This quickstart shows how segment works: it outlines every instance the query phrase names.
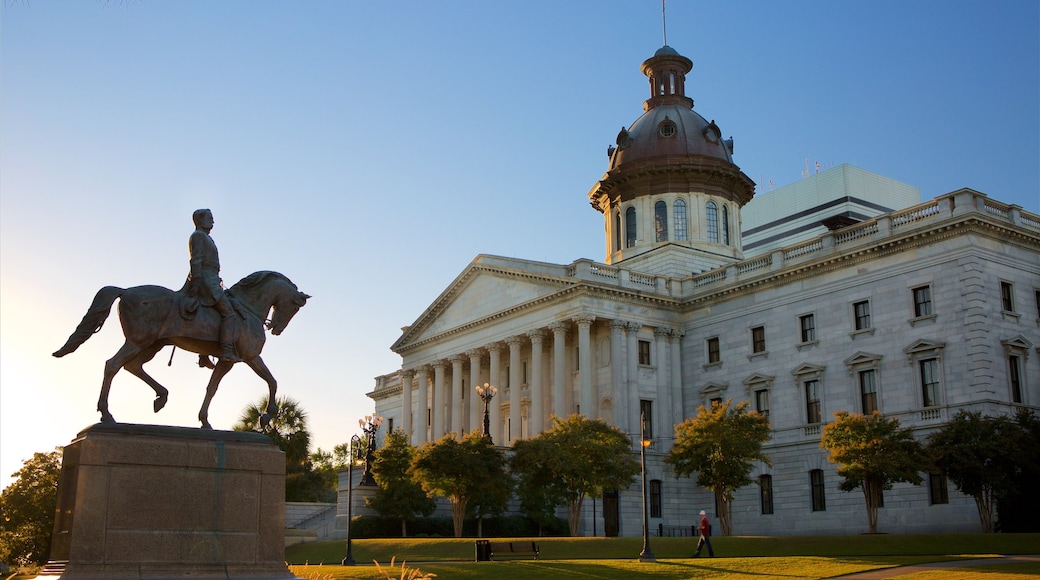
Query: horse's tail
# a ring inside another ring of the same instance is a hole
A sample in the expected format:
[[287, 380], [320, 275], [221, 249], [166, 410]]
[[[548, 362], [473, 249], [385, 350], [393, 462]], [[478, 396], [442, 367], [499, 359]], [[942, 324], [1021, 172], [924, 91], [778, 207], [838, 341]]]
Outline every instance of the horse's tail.
[[113, 303], [124, 293], [125, 289], [112, 286], [107, 286], [98, 291], [90, 308], [78, 326], [62, 348], [52, 353], [54, 357], [61, 357], [74, 351], [94, 334], [101, 329], [110, 312]]

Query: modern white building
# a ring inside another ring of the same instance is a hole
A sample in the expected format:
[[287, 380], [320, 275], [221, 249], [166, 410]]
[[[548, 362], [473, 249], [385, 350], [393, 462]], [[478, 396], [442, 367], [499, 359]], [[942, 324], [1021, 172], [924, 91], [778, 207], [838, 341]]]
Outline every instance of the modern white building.
[[[382, 433], [401, 427], [416, 446], [444, 435], [481, 429], [484, 408], [473, 387], [488, 382], [500, 389], [489, 410], [493, 440], [503, 447], [549, 428], [552, 417], [578, 413], [607, 420], [638, 439], [640, 412], [649, 416], [655, 443], [648, 456], [652, 528], [691, 525], [699, 509], [714, 510], [712, 494], [673, 474], [664, 462], [677, 424], [714, 400], [747, 401], [770, 418], [773, 433], [765, 448], [774, 465], [756, 467], [757, 484], [738, 490], [734, 504], [733, 532], [740, 535], [860, 533], [867, 529], [862, 493], [841, 493], [836, 469], [819, 446], [821, 430], [836, 411], [869, 412], [876, 409], [925, 436], [962, 409], [1004, 415], [1021, 406], [1040, 410], [1040, 217], [965, 188], [922, 203], [917, 189], [845, 164], [752, 200], [754, 184], [732, 161], [732, 146], [716, 125], [695, 112], [683, 84], [693, 63], [666, 45], [641, 66], [652, 87], [642, 115], [618, 136], [607, 171], [587, 193], [592, 206], [604, 216], [605, 260], [554, 264], [479, 254], [390, 347], [402, 357], [401, 368], [375, 379], [374, 410], [386, 419]], [[923, 486], [899, 485], [885, 494], [878, 525], [885, 532], [962, 532], [979, 530], [975, 505], [941, 477], [925, 473]], [[586, 504], [584, 534], [641, 535], [641, 489], [635, 485]]]

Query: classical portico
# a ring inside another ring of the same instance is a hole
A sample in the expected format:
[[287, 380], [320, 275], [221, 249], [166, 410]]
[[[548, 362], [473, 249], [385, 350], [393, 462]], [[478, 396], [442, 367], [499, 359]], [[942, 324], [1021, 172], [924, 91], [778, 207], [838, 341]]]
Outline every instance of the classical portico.
[[[416, 445], [437, 439], [449, 433], [459, 434], [482, 429], [483, 401], [475, 394], [475, 386], [489, 383], [499, 390], [489, 406], [490, 432], [497, 445], [507, 446], [517, 439], [534, 437], [551, 426], [552, 416], [564, 417], [576, 413], [606, 420], [634, 436], [639, 432], [640, 409], [651, 413], [657, 429], [666, 429], [683, 411], [680, 350], [681, 331], [657, 321], [653, 323], [586, 313], [567, 316], [533, 317], [529, 325], [490, 323], [485, 332], [466, 331], [465, 336], [475, 338], [503, 331], [506, 325], [512, 332], [478, 345], [463, 343], [452, 349], [438, 348], [445, 337], [430, 342], [423, 348], [403, 348], [404, 367], [399, 371], [379, 378], [372, 396], [377, 399], [377, 411], [409, 434], [411, 443]], [[514, 260], [480, 257], [480, 262]]]

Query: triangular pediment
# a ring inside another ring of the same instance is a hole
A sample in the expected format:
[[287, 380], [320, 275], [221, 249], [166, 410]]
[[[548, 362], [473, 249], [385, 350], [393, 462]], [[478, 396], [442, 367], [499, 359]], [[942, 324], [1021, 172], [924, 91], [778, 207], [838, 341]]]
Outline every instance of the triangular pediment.
[[792, 370], [792, 375], [796, 376], [809, 375], [819, 375], [825, 370], [824, 366], [807, 363], [804, 363]]
[[865, 364], [874, 364], [882, 359], [882, 355], [863, 352], [864, 351], [859, 351], [854, 354], [843, 361], [846, 366], [853, 366]]
[[520, 260], [478, 255], [413, 324], [403, 329], [403, 334], [391, 348], [397, 352], [411, 345], [450, 332], [511, 315], [536, 306], [549, 297], [576, 285], [574, 279], [545, 272], [544, 264]]
[[1023, 350], [1028, 350], [1033, 347], [1032, 343], [1022, 335], [1018, 335], [1001, 341], [1006, 351]]
[[945, 343], [925, 339], [921, 339], [915, 341], [903, 349], [907, 355], [912, 355], [916, 353], [934, 351], [943, 349], [945, 347]]
[[743, 384], [747, 386], [765, 383], [772, 384], [776, 377], [755, 372], [742, 380]]

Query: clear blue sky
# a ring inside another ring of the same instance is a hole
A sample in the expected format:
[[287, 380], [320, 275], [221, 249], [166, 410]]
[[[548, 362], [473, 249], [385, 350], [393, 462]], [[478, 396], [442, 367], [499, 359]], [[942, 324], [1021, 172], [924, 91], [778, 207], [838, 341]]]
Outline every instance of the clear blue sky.
[[[263, 355], [285, 394], [298, 399], [308, 412], [316, 446], [328, 449], [355, 433], [357, 419], [372, 411], [373, 378], [400, 368], [389, 346], [476, 254], [487, 253], [560, 263], [604, 258], [603, 224], [585, 196], [607, 167], [606, 147], [640, 115], [649, 90], [638, 66], [663, 44], [660, 1], [654, 0], [313, 2], [150, 0], [64, 2], [4, 1], [0, 13], [0, 484], [33, 453], [62, 445], [99, 418], [94, 410], [104, 362], [123, 342], [114, 310], [104, 329], [71, 356], [52, 358], [103, 285], [179, 287], [187, 272], [187, 242], [194, 208], [212, 207], [224, 278], [230, 283], [257, 269], [278, 270], [314, 296], [281, 337], [270, 337]], [[695, 62], [686, 86], [699, 112], [735, 139], [735, 161], [758, 184], [781, 186], [800, 179], [806, 164], [851, 164], [917, 186], [926, 200], [965, 186], [1040, 213], [1040, 19], [1037, 1], [699, 1], [668, 2], [667, 43]], [[119, 421], [194, 426], [208, 375], [182, 350], [167, 368], [168, 348], [146, 368], [172, 391], [168, 408], [153, 416], [150, 388], [126, 372], [117, 376], [110, 401]], [[265, 385], [243, 365], [227, 376], [210, 412], [215, 428], [231, 428], [244, 405], [265, 395]]]

